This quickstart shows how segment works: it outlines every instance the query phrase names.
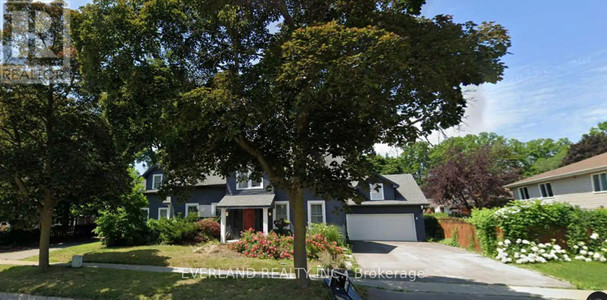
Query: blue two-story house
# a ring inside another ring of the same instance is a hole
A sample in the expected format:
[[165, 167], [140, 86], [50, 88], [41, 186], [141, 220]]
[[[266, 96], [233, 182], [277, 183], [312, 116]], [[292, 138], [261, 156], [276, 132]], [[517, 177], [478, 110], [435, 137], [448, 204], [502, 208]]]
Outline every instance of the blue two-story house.
[[[274, 227], [274, 220], [282, 219], [291, 221], [293, 217], [286, 191], [272, 189], [268, 176], [264, 176], [260, 182], [248, 179], [247, 174], [233, 174], [227, 177], [209, 176], [202, 182], [196, 184], [187, 199], [183, 200], [173, 196], [160, 197], [158, 191], [163, 179], [162, 169], [154, 165], [142, 175], [145, 180], [145, 193], [149, 201], [149, 207], [145, 209], [149, 218], [170, 218], [177, 215], [187, 216], [194, 213], [201, 217], [220, 217], [221, 231], [221, 242], [239, 238], [242, 230], [252, 229], [266, 233]], [[429, 204], [411, 174], [395, 174], [393, 175], [381, 175], [378, 182], [367, 188], [360, 187], [367, 200], [357, 204], [352, 201], [343, 202], [331, 199], [324, 199], [310, 191], [305, 191], [306, 212], [308, 223], [324, 223], [337, 225], [350, 240], [401, 241], [424, 241], [426, 237], [423, 218], [423, 208]]]

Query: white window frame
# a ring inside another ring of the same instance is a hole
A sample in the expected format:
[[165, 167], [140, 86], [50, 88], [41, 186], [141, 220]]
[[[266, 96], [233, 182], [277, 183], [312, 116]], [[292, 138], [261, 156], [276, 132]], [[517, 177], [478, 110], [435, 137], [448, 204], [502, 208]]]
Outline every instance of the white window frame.
[[141, 208], [141, 210], [146, 212], [146, 222], [149, 221], [149, 215], [150, 217], [149, 208], [147, 207], [143, 208]]
[[[539, 193], [541, 198], [547, 198], [545, 199], [554, 198], [554, 190], [551, 182], [544, 182], [539, 184], [538, 183], [538, 187]], [[541, 185], [546, 185], [549, 184], [551, 188], [552, 194], [553, 194], [552, 196], [548, 195], [548, 190], [546, 187], [546, 191], [547, 195], [546, 197], [543, 196], [541, 188]]]
[[[531, 199], [530, 194], [529, 196], [529, 191], [528, 187], [524, 186], [526, 187], [519, 187], [518, 189], [519, 197], [520, 195], [520, 200], [527, 200]], [[523, 194], [522, 189], [525, 189], [523, 188], [527, 189], [527, 193], [529, 197], [527, 198], [525, 198], [524, 193]]]
[[158, 220], [162, 219], [161, 218], [161, 210], [166, 210], [167, 212], [167, 219], [170, 219], [170, 211], [169, 207], [159, 207], [158, 210]]
[[[383, 183], [373, 183], [375, 184], [370, 184], [369, 197], [370, 200], [373, 201], [381, 200], [385, 200], [384, 185]], [[381, 198], [374, 198], [372, 197], [374, 192], [376, 192], [375, 188], [377, 187], [375, 186], [380, 186]]]
[[187, 208], [192, 207], [196, 207], [197, 209], [198, 216], [200, 216], [200, 208], [198, 203], [186, 203], [185, 206], [185, 217], [188, 217], [189, 209]]
[[155, 188], [157, 179], [155, 178], [160, 177], [160, 179], [159, 180], [161, 185], [163, 178], [163, 174], [153, 174], [152, 177], [152, 185], [151, 190], [157, 190], [159, 189]]
[[[290, 223], [290, 206], [289, 201], [275, 201], [275, 206], [272, 213], [273, 213], [273, 220], [277, 220], [276, 217], [277, 217], [276, 210], [276, 205], [285, 205], [286, 203], [286, 215], [287, 213], [286, 220], [288, 220]], [[277, 228], [275, 227], [277, 226], [273, 225], [274, 228]]]
[[[244, 176], [243, 176], [244, 174], [240, 172], [236, 172], [236, 190], [246, 190], [259, 189], [263, 189], [264, 184], [264, 180], [263, 176], [261, 176], [260, 185], [258, 186], [253, 187], [252, 185], [252, 181], [250, 177], [251, 172], [246, 172], [248, 173]], [[245, 177], [246, 175], [247, 179], [247, 187], [245, 188], [239, 187], [240, 177]]]
[[308, 218], [308, 225], [313, 224], [311, 221], [311, 214], [312, 210], [311, 209], [312, 205], [318, 204], [322, 205], [323, 221], [324, 222], [321, 222], [326, 224], [326, 212], [325, 201], [323, 200], [311, 200], [313, 201], [308, 201], [307, 208], [308, 208], [307, 212]]
[[[592, 185], [592, 189], [593, 193], [607, 193], [607, 187], [603, 187], [601, 183], [601, 180], [600, 175], [605, 174], [607, 174], [607, 172], [603, 172], [601, 173], [597, 173], [591, 174], [590, 178]], [[598, 176], [599, 180], [599, 189], [597, 192], [596, 186], [594, 180], [594, 176]]]

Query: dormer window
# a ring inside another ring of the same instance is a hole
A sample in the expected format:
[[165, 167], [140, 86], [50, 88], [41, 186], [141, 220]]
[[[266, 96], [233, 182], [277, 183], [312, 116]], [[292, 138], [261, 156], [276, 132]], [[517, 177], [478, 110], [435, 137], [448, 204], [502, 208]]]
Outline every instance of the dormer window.
[[237, 190], [256, 189], [261, 189], [263, 186], [263, 179], [262, 177], [260, 181], [250, 179], [251, 172], [246, 173], [236, 172], [237, 186]]
[[154, 174], [152, 178], [152, 188], [153, 190], [157, 190], [159, 189], [163, 179], [163, 175], [161, 174]]
[[370, 200], [384, 200], [384, 188], [383, 183], [377, 183], [375, 184], [371, 184], [370, 187]]

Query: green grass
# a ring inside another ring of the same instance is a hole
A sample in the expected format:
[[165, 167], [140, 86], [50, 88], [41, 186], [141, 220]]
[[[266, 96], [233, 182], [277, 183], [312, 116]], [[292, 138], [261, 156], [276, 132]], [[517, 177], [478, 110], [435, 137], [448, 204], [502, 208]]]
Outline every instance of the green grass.
[[533, 264], [517, 265], [528, 269], [535, 270], [550, 276], [568, 281], [580, 289], [599, 290], [607, 290], [607, 263], [572, 261], [570, 262], [552, 262], [541, 264]]
[[[199, 246], [157, 245], [151, 245], [132, 247], [108, 248], [104, 246], [99, 242], [94, 242], [70, 247], [50, 252], [50, 262], [70, 262], [73, 255], [84, 255], [84, 262], [110, 263], [143, 265], [222, 269], [235, 268], [251, 268], [260, 271], [264, 269], [276, 269], [281, 270], [286, 269], [292, 272], [293, 260], [282, 260], [249, 258], [230, 249], [228, 245], [208, 244], [202, 251], [194, 252]], [[312, 268], [318, 265], [318, 261], [309, 261], [308, 266]], [[38, 256], [24, 259], [30, 261], [38, 261]]]
[[45, 273], [41, 273], [37, 267], [25, 266], [10, 266], [0, 265], [0, 291], [4, 292], [51, 296], [96, 299], [248, 299], [328, 299], [328, 293], [323, 287], [321, 282], [313, 281], [310, 287], [302, 290], [297, 289], [294, 280], [259, 278], [250, 279], [218, 278], [182, 278], [182, 274], [141, 272], [133, 271], [86, 268], [75, 269], [71, 268], [54, 266]]

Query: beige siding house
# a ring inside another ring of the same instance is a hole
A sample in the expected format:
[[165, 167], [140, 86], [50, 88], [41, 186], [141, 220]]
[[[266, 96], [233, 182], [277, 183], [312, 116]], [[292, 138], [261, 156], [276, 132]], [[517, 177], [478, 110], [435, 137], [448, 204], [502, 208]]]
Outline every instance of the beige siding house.
[[537, 199], [567, 202], [575, 206], [585, 209], [607, 208], [607, 152], [551, 171], [539, 174], [504, 186], [512, 190], [515, 199]]

